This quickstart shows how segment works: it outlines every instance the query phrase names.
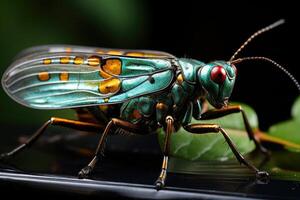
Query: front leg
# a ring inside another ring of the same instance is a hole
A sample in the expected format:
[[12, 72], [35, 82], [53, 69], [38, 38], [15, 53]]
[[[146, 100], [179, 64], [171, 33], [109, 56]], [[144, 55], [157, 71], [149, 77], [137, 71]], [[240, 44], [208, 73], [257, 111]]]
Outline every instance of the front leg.
[[202, 114], [200, 119], [202, 120], [206, 120], [213, 119], [221, 117], [235, 113], [241, 113], [245, 127], [247, 133], [249, 138], [254, 141], [255, 144], [257, 149], [258, 149], [263, 153], [267, 155], [269, 155], [270, 154], [268, 150], [262, 146], [260, 142], [255, 138], [254, 133], [250, 125], [245, 112], [240, 105], [236, 105], [232, 106], [228, 106], [224, 108], [220, 109], [209, 110]]
[[235, 145], [230, 138], [226, 132], [223, 128], [216, 124], [192, 124], [185, 126], [184, 129], [191, 133], [198, 134], [203, 134], [213, 132], [217, 133], [221, 133], [224, 137], [229, 146], [237, 159], [240, 163], [245, 165], [251, 170], [255, 172], [257, 178], [262, 181], [266, 182], [268, 179], [269, 175], [268, 173], [264, 171], [260, 171], [251, 163], [247, 161], [237, 149]]

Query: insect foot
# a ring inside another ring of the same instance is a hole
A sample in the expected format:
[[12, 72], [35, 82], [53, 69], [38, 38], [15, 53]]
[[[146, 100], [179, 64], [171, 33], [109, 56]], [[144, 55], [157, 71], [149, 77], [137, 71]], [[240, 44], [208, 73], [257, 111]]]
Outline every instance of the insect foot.
[[88, 166], [87, 166], [80, 170], [79, 174], [78, 172], [78, 177], [79, 179], [88, 178], [90, 174], [92, 171], [92, 167]]
[[270, 179], [269, 173], [265, 171], [259, 171], [255, 173], [257, 174], [256, 175], [257, 183], [262, 184], [267, 184], [269, 181], [269, 177]]
[[162, 188], [166, 185], [165, 184], [163, 180], [159, 178], [155, 183], [155, 187], [157, 191], [162, 190], [160, 189], [164, 189]]
[[9, 160], [7, 159], [11, 156], [7, 153], [2, 153], [0, 156], [0, 161], [5, 162], [3, 161]]

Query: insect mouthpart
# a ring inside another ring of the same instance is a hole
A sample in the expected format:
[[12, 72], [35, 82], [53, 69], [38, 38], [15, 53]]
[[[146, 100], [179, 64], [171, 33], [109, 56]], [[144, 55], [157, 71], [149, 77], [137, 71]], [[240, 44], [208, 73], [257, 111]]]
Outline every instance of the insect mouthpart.
[[230, 98], [227, 97], [222, 100], [215, 100], [211, 99], [210, 102], [210, 104], [216, 108], [216, 109], [220, 109], [226, 107], [227, 107], [228, 103], [228, 99]]
[[229, 98], [230, 97], [225, 97], [222, 101], [218, 102], [215, 102], [214, 107], [218, 109], [224, 108], [228, 106]]
[[223, 107], [227, 107], [229, 101], [229, 97], [225, 97], [224, 100], [223, 105], [224, 103]]

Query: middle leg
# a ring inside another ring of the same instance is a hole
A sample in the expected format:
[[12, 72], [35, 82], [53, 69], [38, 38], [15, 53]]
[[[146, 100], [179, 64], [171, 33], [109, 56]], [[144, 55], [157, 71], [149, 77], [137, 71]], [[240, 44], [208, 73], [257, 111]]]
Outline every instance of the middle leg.
[[86, 178], [90, 175], [93, 170], [103, 151], [105, 146], [106, 139], [109, 133], [111, 133], [112, 129], [115, 128], [121, 128], [131, 133], [140, 134], [138, 133], [142, 133], [146, 132], [139, 126], [126, 121], [115, 118], [114, 118], [109, 121], [109, 122], [106, 126], [106, 127], [103, 133], [100, 138], [98, 145], [93, 158], [88, 165], [83, 168], [79, 171], [78, 176], [80, 178]]
[[164, 187], [167, 175], [168, 161], [169, 157], [170, 145], [170, 141], [171, 135], [173, 131], [174, 125], [174, 120], [171, 116], [167, 116], [166, 119], [167, 129], [166, 127], [166, 132], [163, 149], [163, 156], [164, 154], [163, 160], [161, 172], [158, 178], [155, 183], [157, 191], [163, 188]]

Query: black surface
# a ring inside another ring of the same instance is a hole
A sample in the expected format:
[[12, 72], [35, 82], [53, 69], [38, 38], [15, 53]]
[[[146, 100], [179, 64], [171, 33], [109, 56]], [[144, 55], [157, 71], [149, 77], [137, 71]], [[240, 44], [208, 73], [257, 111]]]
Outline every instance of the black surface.
[[[103, 197], [111, 197], [155, 199], [230, 199], [259, 199], [264, 198], [271, 199], [298, 199], [299, 195], [299, 182], [273, 181], [266, 185], [258, 185], [254, 183], [244, 183], [241, 181], [234, 181], [220, 182], [213, 184], [209, 181], [205, 184], [201, 184], [196, 187], [186, 187], [192, 185], [189, 184], [184, 187], [173, 186], [169, 186], [162, 190], [156, 191], [152, 185], [144, 184], [136, 184], [124, 182], [93, 180], [82, 180], [72, 177], [45, 175], [36, 175], [17, 173], [5, 172], [1, 171], [0, 174], [0, 178], [3, 191], [11, 190], [11, 187], [16, 188], [26, 194], [33, 194], [36, 190], [38, 196], [42, 194], [46, 197], [54, 196], [54, 194], [61, 195], [77, 195], [77, 198], [87, 196], [94, 197], [98, 196]], [[175, 176], [171, 174], [177, 181], [189, 181], [189, 182], [198, 177], [180, 177], [180, 175]], [[224, 190], [223, 184], [229, 184], [232, 191]], [[283, 192], [288, 192], [283, 196]], [[6, 185], [3, 186], [5, 181]]]
[[[0, 178], [1, 191], [5, 191], [12, 195], [16, 195], [15, 191], [21, 191], [25, 195], [43, 195], [46, 197], [64, 195], [69, 196], [80, 195], [76, 197], [96, 196], [103, 197], [145, 198], [150, 199], [168, 198], [177, 199], [197, 198], [206, 199], [222, 199], [251, 198], [258, 199], [262, 198], [273, 199], [298, 199], [300, 192], [300, 183], [296, 181], [271, 180], [268, 184], [260, 184], [255, 181], [252, 174], [248, 174], [248, 176], [235, 177], [221, 176], [217, 177], [212, 174], [204, 176], [168, 173], [169, 175], [166, 188], [160, 191], [156, 191], [153, 184], [158, 174], [159, 170], [154, 170], [158, 168], [157, 162], [151, 162], [151, 160], [140, 159], [141, 163], [138, 165], [130, 165], [132, 159], [127, 159], [129, 162], [124, 161], [119, 163], [112, 160], [100, 167], [91, 179], [82, 180], [78, 179], [74, 176], [56, 174], [19, 172], [14, 170], [10, 170], [4, 166], [1, 167]], [[75, 168], [79, 169], [76, 164], [70, 171], [76, 171]]]
[[[99, 163], [90, 179], [83, 180], [77, 179], [76, 175], [80, 169], [86, 165], [91, 158], [91, 155], [85, 156], [78, 153], [79, 145], [89, 149], [95, 145], [95, 137], [69, 137], [66, 133], [66, 137], [55, 142], [51, 142], [57, 135], [48, 136], [43, 137], [33, 148], [22, 153], [4, 163], [2, 162], [0, 168], [0, 190], [11, 196], [15, 196], [19, 194], [26, 196], [36, 196], [46, 198], [52, 198], [65, 196], [74, 198], [99, 197], [113, 198], [120, 197], [124, 198], [151, 199], [240, 199], [244, 198], [255, 199], [297, 199], [300, 195], [300, 182], [296, 181], [284, 181], [271, 176], [270, 182], [266, 184], [259, 183], [255, 179], [253, 173], [243, 166], [239, 166], [235, 161], [229, 163], [219, 162], [198, 162], [201, 167], [199, 174], [168, 173], [167, 187], [159, 192], [155, 190], [154, 183], [159, 173], [162, 159], [160, 153], [160, 149], [157, 143], [155, 135], [135, 138], [129, 137], [111, 137], [108, 142], [107, 149], [105, 156]], [[7, 141], [6, 149], [11, 146]]]

